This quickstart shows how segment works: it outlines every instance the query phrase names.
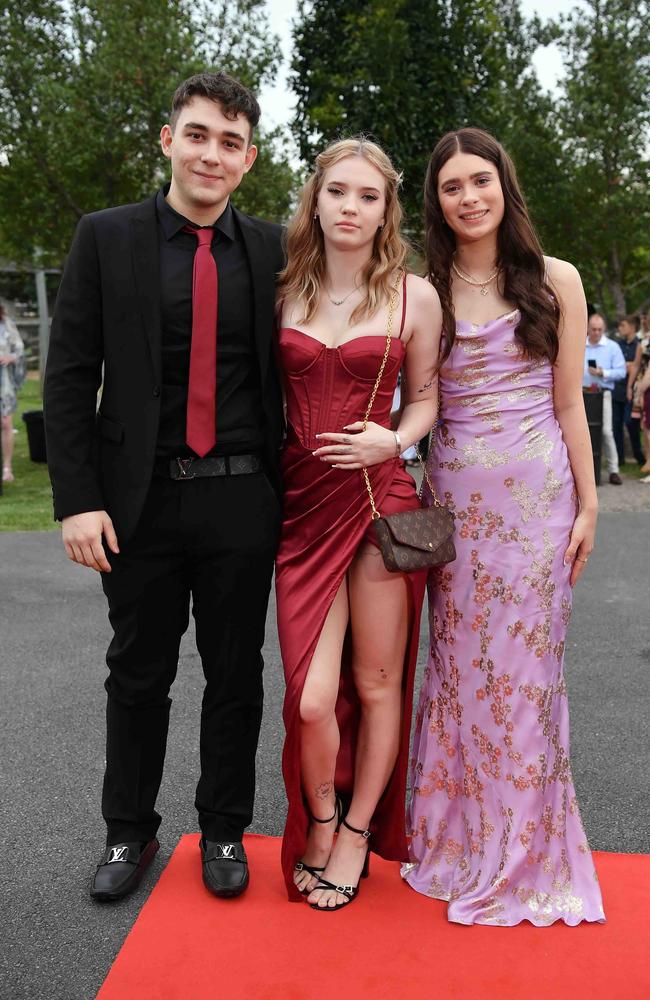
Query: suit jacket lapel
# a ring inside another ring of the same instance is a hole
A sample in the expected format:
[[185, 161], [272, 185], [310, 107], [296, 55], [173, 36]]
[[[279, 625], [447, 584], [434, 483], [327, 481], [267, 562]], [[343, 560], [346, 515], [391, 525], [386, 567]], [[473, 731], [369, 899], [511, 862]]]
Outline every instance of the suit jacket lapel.
[[133, 252], [134, 270], [143, 324], [149, 344], [155, 379], [159, 383], [162, 377], [161, 343], [160, 292], [160, 268], [155, 196], [139, 205], [131, 221], [133, 236]]
[[264, 384], [268, 370], [271, 341], [273, 312], [275, 299], [275, 274], [269, 260], [273, 260], [265, 243], [264, 236], [253, 220], [232, 207], [241, 231], [249, 261], [252, 279], [253, 295], [254, 334], [262, 384]]

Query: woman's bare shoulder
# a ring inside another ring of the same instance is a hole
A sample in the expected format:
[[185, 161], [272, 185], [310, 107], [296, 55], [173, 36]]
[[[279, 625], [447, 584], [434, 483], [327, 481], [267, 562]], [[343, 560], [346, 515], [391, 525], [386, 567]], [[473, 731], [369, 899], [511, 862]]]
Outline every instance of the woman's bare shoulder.
[[407, 291], [410, 301], [414, 304], [425, 308], [435, 306], [439, 306], [440, 302], [438, 294], [436, 290], [428, 280], [414, 274], [407, 274]]
[[580, 275], [576, 267], [570, 262], [557, 258], [545, 256], [546, 273], [550, 283], [560, 290], [572, 290], [581, 285], [581, 280]]

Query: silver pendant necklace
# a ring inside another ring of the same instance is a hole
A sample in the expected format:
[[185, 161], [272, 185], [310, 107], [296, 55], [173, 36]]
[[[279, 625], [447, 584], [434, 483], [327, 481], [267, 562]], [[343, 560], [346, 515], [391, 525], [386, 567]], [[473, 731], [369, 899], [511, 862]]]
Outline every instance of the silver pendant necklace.
[[354, 292], [358, 290], [362, 286], [355, 286], [351, 291], [340, 300], [336, 300], [332, 298], [326, 289], [326, 294], [330, 302], [335, 306], [339, 306], [345, 302]]

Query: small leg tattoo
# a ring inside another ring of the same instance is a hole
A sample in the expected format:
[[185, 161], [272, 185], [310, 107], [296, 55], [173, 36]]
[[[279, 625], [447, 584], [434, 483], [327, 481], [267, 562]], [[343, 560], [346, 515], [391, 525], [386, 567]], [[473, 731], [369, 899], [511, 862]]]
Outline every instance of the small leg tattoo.
[[316, 798], [324, 800], [330, 797], [333, 790], [334, 784], [331, 780], [322, 783], [314, 789], [315, 794]]

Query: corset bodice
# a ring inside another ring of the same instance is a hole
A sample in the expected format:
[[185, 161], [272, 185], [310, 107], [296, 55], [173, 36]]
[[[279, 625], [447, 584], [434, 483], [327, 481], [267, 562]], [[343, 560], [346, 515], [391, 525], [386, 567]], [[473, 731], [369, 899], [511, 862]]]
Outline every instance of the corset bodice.
[[[329, 348], [308, 334], [293, 328], [281, 328], [279, 335], [279, 349], [285, 380], [288, 425], [305, 449], [313, 450], [321, 444], [314, 436], [321, 432], [341, 432], [346, 425], [363, 419], [385, 350], [386, 339], [382, 334], [356, 337], [335, 348]], [[404, 343], [396, 336], [392, 341], [386, 366], [369, 420], [389, 427], [391, 407], [398, 374], [404, 355]]]

